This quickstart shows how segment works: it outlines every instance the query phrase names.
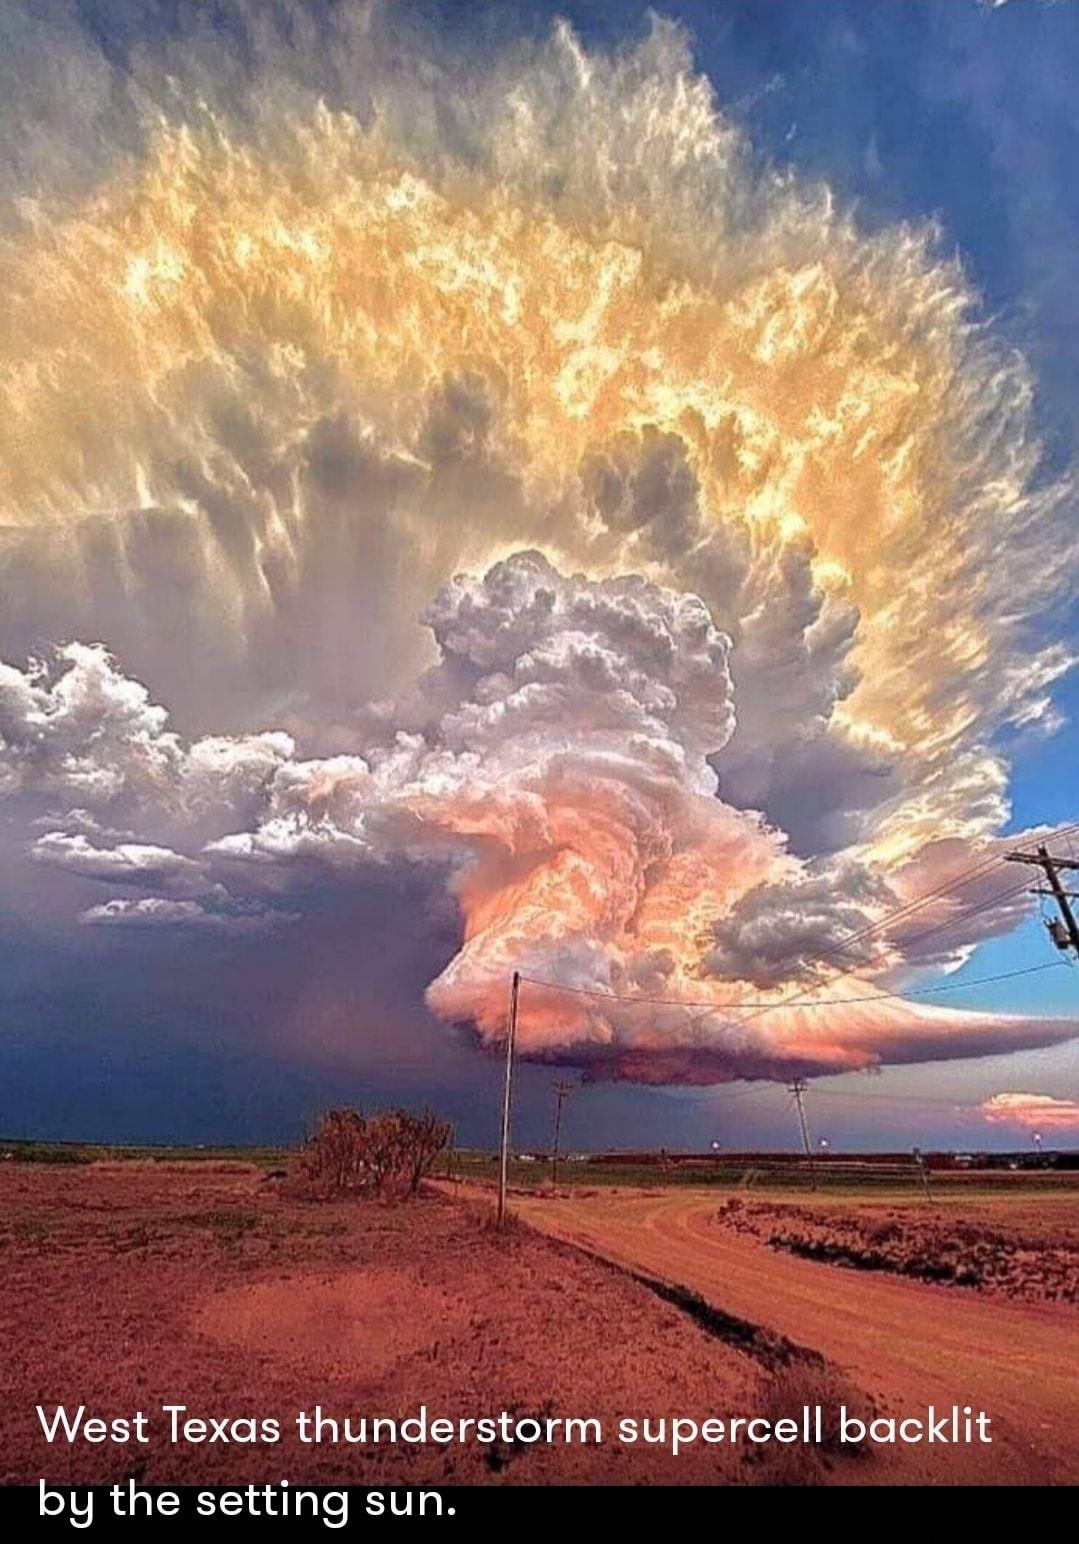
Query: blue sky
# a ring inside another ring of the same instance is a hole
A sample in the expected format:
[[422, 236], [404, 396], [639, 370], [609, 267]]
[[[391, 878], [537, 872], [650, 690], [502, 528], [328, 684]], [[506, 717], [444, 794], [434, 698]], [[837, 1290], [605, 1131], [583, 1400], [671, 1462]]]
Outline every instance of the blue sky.
[[[725, 110], [744, 125], [760, 156], [827, 180], [866, 226], [903, 219], [940, 221], [945, 248], [958, 252], [997, 328], [1029, 356], [1040, 380], [1037, 409], [1052, 469], [1074, 460], [1079, 412], [1079, 180], [1074, 171], [1079, 132], [1079, 3], [1014, 0], [996, 7], [965, 0], [674, 0], [657, 8], [684, 21]], [[78, 1026], [105, 1017], [84, 977], [79, 990], [57, 997], [46, 1099], [40, 1048], [16, 1044], [8, 1075], [6, 1122], [63, 1135], [206, 1140], [287, 1137], [327, 1098], [350, 1096], [335, 1067], [293, 1063], [285, 1053], [252, 1069], [249, 1057], [223, 1051], [216, 1062], [193, 1056], [181, 1033], [183, 1003], [156, 1026], [157, 1049], [140, 1069], [123, 1034], [79, 1038]], [[1004, 1087], [1079, 1096], [1079, 1050], [1073, 1047], [998, 1060], [828, 1080], [813, 1089], [814, 1126], [838, 1145], [1007, 1145], [1007, 1134], [967, 1125], [952, 1107]], [[569, 1143], [698, 1145], [715, 1137], [728, 1146], [792, 1145], [796, 1135], [783, 1091], [738, 1089], [690, 1096], [616, 1086], [587, 1091], [569, 1103]], [[634, 0], [571, 0], [556, 6], [534, 0], [402, 0], [401, 13], [469, 47], [486, 47], [517, 34], [546, 30], [555, 15], [568, 17], [587, 41], [611, 43], [641, 30], [648, 8]], [[1079, 681], [1072, 677], [1057, 694], [1070, 723], [1055, 738], [1013, 746], [1014, 826], [1075, 817], [1079, 747]], [[430, 1054], [429, 1089], [405, 1075], [397, 1091], [449, 1101], [466, 1140], [491, 1142], [497, 1069], [454, 1046], [434, 1048], [441, 1031], [416, 1029]], [[1079, 970], [1062, 969], [964, 994], [963, 1003], [1013, 1009], [1074, 1010], [1079, 997]], [[983, 947], [966, 973], [979, 976], [1048, 961], [1053, 954], [1034, 917], [1016, 934]], [[519, 1130], [522, 1143], [543, 1142], [549, 1117], [548, 1072], [530, 1067], [522, 1073]], [[84, 23], [113, 50], [122, 50], [129, 19], [102, 0], [80, 0]], [[178, 11], [164, 2], [137, 23], [168, 31]], [[1066, 635], [1079, 637], [1079, 613], [1062, 620]], [[188, 1092], [181, 1109], [172, 1098], [179, 1080]], [[1045, 620], [1055, 637], [1062, 631], [1060, 616]]]
[[[993, 7], [978, 0], [683, 0], [654, 7], [632, 0], [569, 0], [556, 6], [537, 0], [406, 0], [405, 9], [454, 38], [496, 39], [546, 30], [555, 16], [567, 17], [584, 38], [608, 44], [641, 32], [652, 8], [682, 21], [694, 37], [696, 60], [713, 81], [722, 108], [741, 123], [762, 157], [827, 181], [867, 227], [898, 220], [938, 220], [946, 249], [957, 253], [981, 294], [994, 326], [1027, 355], [1037, 369], [1039, 426], [1046, 442], [1046, 471], [1074, 461], [1079, 420], [1079, 182], [1074, 169], [1079, 137], [1079, 3], [1017, 0]], [[1034, 741], [1014, 747], [1014, 825], [1072, 818], [1079, 725], [1079, 676], [1073, 673], [1056, 693], [1069, 726], [1049, 743]], [[1067, 618], [1046, 617], [1052, 635], [1079, 638], [1078, 606]]]
[[[993, 6], [970, 0], [690, 0], [653, 7], [633, 1], [569, 0], [565, 3], [454, 4], [452, 0], [415, 0], [407, 8], [452, 34], [545, 30], [554, 15], [567, 17], [584, 38], [609, 43], [641, 31], [652, 8], [682, 21], [693, 36], [697, 62], [710, 76], [723, 109], [742, 124], [762, 157], [827, 181], [866, 227], [898, 220], [935, 219], [983, 296], [986, 312], [1035, 366], [1039, 384], [1038, 411], [1048, 470], [1074, 461], [1079, 418], [1079, 183], [1074, 166], [1079, 137], [1079, 4], [1024, 0]], [[1013, 745], [1013, 828], [1074, 818], [1079, 752], [1079, 675], [1072, 673], [1055, 694], [1069, 724], [1049, 741], [1034, 739]], [[1077, 984], [1067, 972], [1053, 973], [1036, 984], [1003, 984], [964, 996], [962, 1002], [1021, 1010], [1033, 989], [1054, 1012], [1074, 1010]], [[1018, 933], [982, 948], [968, 975], [996, 974], [1031, 963], [1046, 947], [1040, 923], [1034, 919]], [[1066, 618], [1046, 616], [1047, 631], [1079, 641], [1078, 607]]]
[[[1079, 125], [1079, 6], [1020, 0], [996, 7], [956, 0], [940, 3], [894, 0], [752, 4], [691, 3], [666, 8], [683, 17], [696, 36], [699, 61], [765, 153], [824, 179], [856, 205], [861, 221], [936, 218], [984, 297], [986, 310], [1034, 363], [1039, 380], [1038, 410], [1052, 465], [1073, 460], [1079, 409], [1079, 293], [1074, 255], [1079, 248], [1079, 185], [1073, 169]], [[1079, 683], [1073, 673], [1057, 694], [1069, 725], [1051, 740], [1016, 745], [1012, 790], [1015, 828], [1072, 818], [1079, 760]], [[1036, 1000], [1051, 1011], [1074, 1012], [1079, 971], [1062, 969], [961, 994], [963, 1004], [1022, 1010]], [[1039, 919], [1033, 918], [1017, 932], [983, 947], [963, 975], [980, 976], [1013, 970], [1052, 957]], [[1059, 1094], [1079, 1091], [1079, 1056], [1073, 1048], [1009, 1058], [1007, 1080], [1048, 1077]], [[945, 1068], [889, 1073], [874, 1081], [905, 1097], [969, 1086], [968, 1069]], [[985, 1087], [1001, 1082], [1002, 1064], [983, 1063]], [[832, 1101], [840, 1127], [851, 1118], [846, 1097]], [[1064, 628], [1074, 640], [1079, 622], [1074, 611]], [[855, 1093], [856, 1079], [829, 1083]]]

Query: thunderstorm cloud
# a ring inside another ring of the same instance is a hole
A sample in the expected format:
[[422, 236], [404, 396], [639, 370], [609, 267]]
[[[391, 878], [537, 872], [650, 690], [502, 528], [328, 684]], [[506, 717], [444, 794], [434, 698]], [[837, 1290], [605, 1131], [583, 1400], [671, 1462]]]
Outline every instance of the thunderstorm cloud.
[[[105, 57], [62, 11], [5, 10], [0, 347], [0, 779], [5, 864], [19, 887], [49, 886], [48, 924], [111, 939], [172, 930], [186, 951], [241, 934], [275, 951], [318, 883], [362, 891], [378, 874], [407, 867], [453, 904], [454, 953], [426, 987], [430, 1010], [489, 1044], [502, 1036], [509, 972], [523, 972], [521, 1048], [601, 1077], [697, 1084], [979, 1055], [1053, 1043], [1079, 1033], [1070, 1021], [948, 1010], [891, 994], [1015, 925], [1025, 908], [1004, 865], [1009, 739], [1055, 732], [1054, 684], [1073, 663], [1064, 644], [1035, 640], [1035, 610], [1066, 597], [1078, 554], [1061, 518], [1075, 486], [1043, 469], [1027, 363], [996, 338], [962, 269], [931, 225], [864, 230], [824, 186], [762, 164], [693, 64], [687, 37], [660, 18], [634, 46], [589, 53], [567, 25], [473, 61], [440, 51], [384, 4], [227, 6], [234, 51], [191, 9], [182, 35]], [[968, 885], [880, 931], [876, 922], [981, 865]]]

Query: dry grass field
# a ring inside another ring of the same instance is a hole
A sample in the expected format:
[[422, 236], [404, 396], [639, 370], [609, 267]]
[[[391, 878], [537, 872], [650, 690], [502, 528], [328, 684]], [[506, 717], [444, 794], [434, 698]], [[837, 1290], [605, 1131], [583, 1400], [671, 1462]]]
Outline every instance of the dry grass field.
[[133, 1475], [146, 1483], [278, 1482], [401, 1484], [593, 1482], [761, 1482], [797, 1470], [810, 1479], [836, 1475], [836, 1461], [813, 1454], [763, 1454], [745, 1446], [701, 1448], [673, 1460], [658, 1449], [469, 1446], [390, 1449], [304, 1446], [290, 1436], [275, 1446], [45, 1445], [34, 1406], [85, 1403], [91, 1413], [111, 1417], [183, 1402], [194, 1416], [291, 1416], [319, 1402], [327, 1413], [406, 1416], [421, 1405], [451, 1417], [499, 1412], [598, 1416], [608, 1428], [623, 1413], [707, 1415], [758, 1410], [782, 1398], [782, 1372], [729, 1344], [627, 1276], [521, 1226], [496, 1234], [488, 1209], [430, 1194], [389, 1207], [357, 1198], [317, 1203], [297, 1198], [255, 1166], [235, 1162], [127, 1161], [65, 1167], [12, 1162], [0, 1168], [0, 1208], [5, 1290], [6, 1393], [0, 1413], [0, 1477], [12, 1482], [92, 1483]]
[[1016, 1189], [965, 1195], [952, 1188], [929, 1205], [878, 1198], [810, 1198], [803, 1195], [796, 1200], [746, 1200], [733, 1195], [717, 1205], [716, 1218], [726, 1227], [762, 1240], [772, 1247], [803, 1258], [864, 1271], [882, 1272], [974, 1291], [986, 1296], [1045, 1303], [1079, 1304], [1079, 1191]]
[[[368, 1484], [709, 1482], [749, 1484], [1076, 1480], [1073, 1436], [1078, 1421], [1075, 1192], [1064, 1185], [953, 1189], [935, 1208], [893, 1196], [774, 1194], [751, 1200], [730, 1191], [630, 1187], [513, 1198], [518, 1223], [502, 1235], [493, 1230], [489, 1192], [437, 1184], [410, 1202], [304, 1199], [264, 1167], [238, 1161], [169, 1159], [72, 1164], [8, 1163], [0, 1167], [6, 1332], [6, 1397], [0, 1412], [0, 1477], [7, 1482], [91, 1483], [132, 1476], [149, 1483], [277, 1481]], [[612, 1440], [620, 1416], [786, 1415], [815, 1402], [897, 1414], [957, 1399], [991, 1411], [997, 1440], [986, 1450], [848, 1452], [746, 1444], [695, 1445], [680, 1456]], [[290, 1425], [296, 1411], [318, 1403], [330, 1414], [407, 1416], [424, 1403], [436, 1415], [598, 1416], [611, 1438], [602, 1445], [318, 1446], [300, 1443]], [[105, 1418], [182, 1402], [197, 1417], [277, 1416], [286, 1434], [278, 1445], [168, 1445], [160, 1423], [147, 1446], [45, 1444], [33, 1407], [82, 1404]]]

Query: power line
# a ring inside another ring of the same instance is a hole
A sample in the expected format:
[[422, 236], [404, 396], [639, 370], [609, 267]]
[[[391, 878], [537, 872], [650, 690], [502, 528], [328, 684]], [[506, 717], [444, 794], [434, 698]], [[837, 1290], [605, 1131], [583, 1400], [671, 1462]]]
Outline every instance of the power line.
[[[851, 934], [830, 949], [821, 953], [817, 958], [826, 960], [848, 951], [851, 946], [908, 918], [936, 899], [940, 899], [1004, 866], [1008, 859], [1004, 853], [990, 853], [947, 881], [905, 903], [891, 912]], [[1073, 832], [1079, 832], [1079, 821], [1054, 830], [1046, 836], [1046, 840], [1067, 839]], [[1009, 897], [997, 896], [989, 899], [980, 909]], [[947, 919], [936, 927], [950, 925], [953, 919]], [[929, 936], [934, 927], [918, 937]]]
[[[830, 1006], [934, 995], [1033, 974], [1064, 962], [1054, 961], [1024, 969], [928, 988], [913, 988], [906, 991], [878, 993], [855, 998], [788, 997], [773, 1001], [754, 1000], [723, 1003], [711, 1001], [621, 995], [597, 988], [576, 987], [521, 973], [520, 980], [552, 990], [645, 1006], [694, 1008], [708, 1011], [749, 1009], [761, 1013], [787, 1006]], [[933, 901], [962, 888], [1007, 862], [1007, 855], [994, 853], [985, 857], [948, 881], [912, 900], [857, 932], [818, 957], [823, 960], [846, 950], [853, 944], [912, 915]], [[1022, 893], [1028, 886], [1020, 884], [961, 911], [905, 941], [908, 945], [923, 941]], [[1048, 839], [1062, 839], [1079, 830], [1079, 821], [1053, 830]], [[836, 974], [833, 980], [853, 974], [865, 962], [859, 962]]]
[[[1010, 899], [1022, 887], [1017, 887], [1001, 896], [993, 897], [974, 908], [967, 908], [956, 916], [925, 930], [913, 940], [908, 940], [908, 945], [912, 942], [919, 942], [935, 934], [945, 930], [1003, 900]], [[913, 905], [908, 915], [917, 910], [940, 893], [939, 888], [937, 892], [930, 892]], [[861, 962], [857, 962], [843, 970], [839, 971], [835, 979], [840, 979], [850, 975], [860, 968]], [[807, 999], [799, 999], [792, 995], [775, 1006], [796, 1005], [804, 1005]], [[984, 870], [989, 873], [995, 864], [1007, 861], [1001, 854]], [[1079, 822], [1063, 829], [1062, 835], [1072, 830], [1079, 830]], [[750, 1018], [757, 1016], [768, 1008], [759, 1008], [749, 1014]], [[967, 872], [967, 877], [971, 877], [975, 871], [984, 865], [980, 864]], [[957, 888], [959, 884], [958, 880], [951, 882], [950, 889]], [[879, 925], [885, 925], [890, 920], [885, 917]], [[894, 995], [903, 996], [912, 995], [908, 993]]]
[[974, 905], [966, 908], [952, 917], [944, 919], [910, 938], [904, 939], [904, 947], [908, 948], [942, 932], [946, 932], [960, 923], [1015, 898], [1027, 890], [1026, 882], [995, 894]]
[[[900, 992], [881, 992], [853, 998], [785, 997], [776, 1002], [719, 1003], [712, 1001], [620, 996], [610, 991], [572, 986], [513, 971], [507, 1041], [500, 1152], [499, 1225], [505, 1224], [509, 1131], [512, 1077], [520, 985], [524, 981], [545, 989], [633, 1005], [693, 1008], [707, 1012], [752, 1010], [751, 1017], [787, 1006], [819, 1007], [936, 995], [1034, 974], [1067, 962], [1060, 959], [1014, 971]], [[1026, 854], [992, 854], [945, 882], [851, 935], [828, 953], [849, 952], [852, 945], [913, 915], [938, 898], [950, 895], [1009, 861], [1031, 861]], [[986, 898], [975, 906], [965, 908], [907, 940], [908, 946], [948, 930], [990, 908], [1008, 901], [1026, 888], [1025, 884]], [[803, 1100], [806, 1083], [797, 1077], [789, 1087], [797, 1102], [804, 1149], [813, 1172]], [[1051, 883], [1056, 876], [1045, 844], [1039, 847], [1038, 860]], [[1079, 829], [1079, 822], [1057, 829], [1056, 838], [1067, 838]], [[864, 963], [859, 961], [836, 973], [835, 980], [852, 974]], [[903, 1097], [884, 1094], [868, 1096], [883, 1102]], [[560, 1087], [556, 1122], [559, 1127], [563, 1094]], [[1079, 868], [1079, 863], [1060, 860], [1059, 867]], [[1054, 884], [1052, 890], [1060, 903], [1060, 885]], [[827, 1095], [844, 1097], [841, 1091], [822, 1091]], [[1075, 925], [1073, 921], [1071, 942], [1075, 943]]]
[[1042, 871], [1060, 912], [1060, 920], [1048, 924], [1050, 934], [1057, 947], [1063, 950], [1071, 948], [1079, 958], [1079, 926], [1070, 904], [1072, 896], [1062, 885], [1058, 870], [1079, 870], [1079, 860], [1054, 858], [1044, 843], [1038, 846], [1035, 854], [1015, 850], [1007, 855], [1007, 861], [1038, 866]]
[[[813, 1079], [813, 1096], [815, 1100], [825, 1099], [905, 1105], [915, 1105], [920, 1108], [964, 1112], [975, 1112], [981, 1109], [981, 1102], [973, 1103], [958, 1097], [951, 1098], [918, 1094], [881, 1091], [871, 1088], [830, 1088], [823, 1086], [824, 1077], [841, 1076], [847, 1079], [860, 1075], [853, 1069], [843, 1074], [830, 1073]], [[715, 1092], [722, 1092], [724, 1102], [753, 1095], [776, 1094], [787, 1085], [773, 1079], [760, 1079], [740, 1086], [722, 1085]]]
[[933, 987], [915, 988], [901, 992], [884, 992], [856, 997], [781, 999], [775, 1002], [757, 1001], [720, 1002], [689, 999], [622, 995], [596, 988], [574, 986], [524, 974], [520, 975], [520, 981], [555, 991], [633, 1005], [675, 1007], [711, 1010], [754, 1008], [765, 1011], [785, 1006], [804, 1006], [811, 1007], [838, 1006], [945, 993], [1029, 975], [1064, 965], [1064, 960], [1052, 960], [1041, 964], [1016, 970]]
[[[997, 854], [990, 858], [983, 859], [945, 885], [925, 894], [864, 930], [861, 936], [888, 926], [902, 914], [910, 915], [944, 893], [959, 888], [978, 873], [989, 873], [998, 864], [1002, 865], [1007, 859], [1005, 855]], [[999, 904], [1000, 900], [1010, 898], [1020, 887], [1002, 897], [994, 897], [975, 908], [970, 908], [924, 931], [915, 941], [920, 941], [986, 909], [990, 904]], [[1079, 821], [1057, 830], [1054, 835], [1058, 838], [1079, 830]], [[860, 961], [837, 973], [836, 980], [852, 974], [864, 963]], [[803, 1005], [793, 994], [774, 1006]], [[748, 1014], [750, 1018], [768, 1010], [773, 1005], [765, 1005]], [[901, 996], [911, 994], [895, 994]]]
[[[981, 1104], [954, 1098], [878, 1091], [874, 1089], [832, 1089], [821, 1086], [822, 1078], [813, 1079], [812, 1091], [814, 1100], [846, 1100], [861, 1104], [865, 1102], [903, 1106], [908, 1105], [960, 1113], [975, 1113], [981, 1109]], [[721, 1085], [712, 1091], [718, 1096], [722, 1095], [724, 1108], [731, 1101], [748, 1097], [767, 1095], [775, 1096], [784, 1089], [790, 1094], [790, 1086], [774, 1079], [760, 1079], [737, 1086], [730, 1084]], [[858, 1075], [853, 1069], [845, 1074], [828, 1073], [824, 1076], [844, 1076], [848, 1078]]]
[[859, 942], [878, 931], [888, 928], [918, 911], [933, 900], [942, 898], [984, 876], [998, 866], [1003, 866], [1003, 858], [996, 855], [991, 855], [931, 891], [926, 892], [852, 934], [834, 947], [838, 953], [851, 944]]

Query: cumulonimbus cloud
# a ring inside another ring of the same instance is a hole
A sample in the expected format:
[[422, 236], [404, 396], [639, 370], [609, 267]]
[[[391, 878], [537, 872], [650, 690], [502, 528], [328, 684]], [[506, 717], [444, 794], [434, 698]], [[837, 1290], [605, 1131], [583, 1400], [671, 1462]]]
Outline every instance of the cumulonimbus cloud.
[[[76, 908], [93, 925], [217, 930], [285, 925], [293, 889], [327, 867], [361, 886], [372, 864], [418, 863], [451, 889], [461, 915], [461, 948], [427, 991], [433, 1010], [493, 1041], [502, 1034], [508, 972], [523, 970], [522, 1048], [608, 1076], [693, 1082], [979, 1054], [1065, 1039], [1075, 1026], [1046, 1017], [956, 1013], [880, 995], [921, 968], [954, 965], [1021, 914], [1012, 878], [993, 868], [879, 936], [872, 924], [999, 849], [1009, 810], [1002, 736], [1054, 731], [1053, 686], [1072, 658], [1032, 625], [1077, 571], [1063, 512], [1074, 484], [1042, 470], [1028, 367], [986, 327], [971, 287], [930, 226], [861, 230], [824, 187], [760, 165], [693, 65], [686, 36], [662, 20], [636, 45], [589, 54], [568, 27], [470, 65], [401, 30], [382, 4], [331, 8], [229, 6], [245, 45], [242, 71], [193, 11], [179, 40], [141, 39], [108, 61], [76, 25], [11, 9], [8, 57], [20, 62], [4, 109], [12, 147], [0, 282], [0, 584], [0, 789], [36, 875], [120, 890]], [[74, 103], [61, 87], [74, 70], [87, 85]]]
[[[581, 1065], [591, 1076], [690, 1083], [972, 1055], [1065, 1039], [1075, 1027], [1061, 1021], [948, 1011], [891, 998], [867, 984], [918, 959], [918, 935], [851, 946], [854, 970], [839, 975], [826, 964], [872, 917], [899, 905], [903, 888], [861, 860], [807, 864], [762, 816], [721, 799], [713, 760], [736, 731], [729, 637], [718, 630], [700, 598], [635, 576], [601, 580], [562, 575], [539, 553], [523, 553], [443, 586], [425, 613], [441, 656], [398, 710], [384, 703], [370, 716], [367, 750], [305, 759], [282, 733], [183, 742], [138, 684], [123, 677], [100, 648], [67, 649], [54, 676], [39, 668], [6, 674], [4, 779], [14, 802], [78, 798], [80, 827], [95, 817], [164, 832], [194, 850], [57, 828], [40, 834], [31, 850], [38, 863], [131, 892], [87, 907], [79, 919], [96, 927], [254, 932], [288, 922], [279, 897], [318, 867], [362, 884], [375, 865], [404, 861], [429, 867], [452, 889], [463, 919], [464, 943], [427, 993], [434, 1011], [495, 1041], [503, 1035], [506, 982], [514, 969], [525, 974], [519, 1034], [526, 1053]], [[949, 946], [959, 950], [985, 927], [986, 905]], [[928, 873], [947, 871], [939, 851], [927, 852]]]

